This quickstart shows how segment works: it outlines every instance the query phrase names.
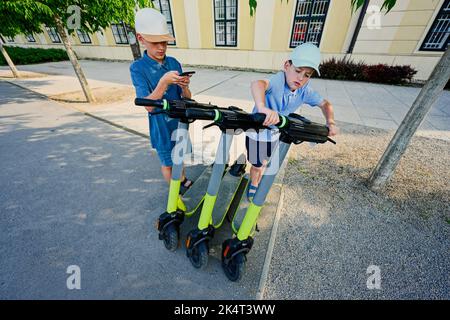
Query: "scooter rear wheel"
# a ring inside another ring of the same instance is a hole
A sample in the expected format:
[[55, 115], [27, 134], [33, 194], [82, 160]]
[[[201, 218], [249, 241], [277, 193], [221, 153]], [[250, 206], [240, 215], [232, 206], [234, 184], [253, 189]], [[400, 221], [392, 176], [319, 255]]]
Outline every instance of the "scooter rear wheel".
[[193, 247], [192, 252], [192, 253], [189, 257], [189, 259], [191, 263], [194, 267], [198, 269], [205, 269], [208, 263], [208, 246], [205, 240], [204, 242], [201, 242], [197, 245]]
[[167, 250], [171, 251], [175, 251], [178, 247], [179, 239], [179, 233], [177, 227], [173, 224], [169, 225], [163, 232], [163, 241], [165, 246]]
[[222, 263], [222, 267], [224, 271], [225, 274], [229, 280], [235, 282], [239, 281], [242, 277], [242, 276], [245, 271], [246, 258], [244, 253], [239, 253], [227, 263], [223, 262]]

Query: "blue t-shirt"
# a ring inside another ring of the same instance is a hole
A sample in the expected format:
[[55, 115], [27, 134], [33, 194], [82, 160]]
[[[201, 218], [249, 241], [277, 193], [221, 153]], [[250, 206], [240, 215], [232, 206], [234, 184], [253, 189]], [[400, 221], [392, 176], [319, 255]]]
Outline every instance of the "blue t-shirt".
[[[147, 54], [145, 50], [142, 58], [132, 63], [130, 67], [131, 79], [136, 91], [136, 97], [143, 98], [151, 94], [157, 86], [159, 81], [165, 73], [172, 71], [178, 71], [181, 75], [182, 71], [181, 64], [173, 57], [166, 56], [164, 60], [161, 64], [151, 58]], [[169, 152], [172, 150], [174, 143], [171, 139], [172, 132], [177, 128], [178, 120], [169, 118], [166, 114], [151, 115], [149, 112], [150, 135], [152, 146], [159, 152]], [[169, 100], [177, 100], [181, 99], [182, 88], [177, 85], [169, 85], [162, 98]]]
[[[269, 86], [266, 91], [265, 98], [266, 106], [282, 115], [288, 115], [291, 113], [295, 113], [304, 103], [314, 107], [320, 105], [324, 100], [321, 95], [312, 89], [309, 82], [304, 86], [292, 92], [287, 85], [284, 72], [282, 70], [269, 78]], [[278, 136], [277, 134], [273, 134], [278, 130], [263, 130], [258, 133], [254, 132], [247, 132], [247, 136], [252, 139], [262, 141], [268, 141], [275, 140]], [[256, 105], [253, 110], [253, 114], [257, 112]]]

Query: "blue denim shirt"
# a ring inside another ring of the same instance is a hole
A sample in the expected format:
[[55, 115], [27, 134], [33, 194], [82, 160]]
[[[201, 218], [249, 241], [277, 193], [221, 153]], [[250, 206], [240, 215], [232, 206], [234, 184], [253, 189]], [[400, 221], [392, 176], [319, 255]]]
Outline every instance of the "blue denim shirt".
[[[304, 86], [292, 92], [287, 85], [284, 72], [282, 70], [269, 78], [269, 86], [266, 91], [265, 98], [266, 106], [271, 109], [276, 111], [280, 114], [284, 115], [288, 115], [291, 113], [295, 113], [304, 103], [314, 107], [320, 105], [324, 100], [321, 95], [312, 89], [309, 82]], [[277, 136], [272, 134], [270, 130], [264, 130], [259, 133], [253, 132], [248, 132], [247, 136], [253, 140], [266, 141], [276, 140]], [[256, 105], [253, 110], [253, 114], [257, 112]]]
[[[165, 73], [172, 71], [177, 71], [182, 74], [182, 68], [180, 63], [173, 57], [166, 56], [162, 64], [159, 63], [148, 56], [145, 50], [143, 57], [131, 64], [130, 69], [131, 79], [136, 91], [136, 97], [143, 98], [151, 94], [157, 86], [159, 81]], [[168, 153], [170, 154], [175, 142], [171, 140], [171, 135], [178, 125], [178, 120], [169, 118], [164, 114], [152, 115], [149, 113], [150, 136], [152, 145], [157, 151], [160, 157], [163, 153], [166, 158]], [[182, 89], [176, 85], [170, 85], [163, 96], [163, 99], [174, 100], [181, 99]]]

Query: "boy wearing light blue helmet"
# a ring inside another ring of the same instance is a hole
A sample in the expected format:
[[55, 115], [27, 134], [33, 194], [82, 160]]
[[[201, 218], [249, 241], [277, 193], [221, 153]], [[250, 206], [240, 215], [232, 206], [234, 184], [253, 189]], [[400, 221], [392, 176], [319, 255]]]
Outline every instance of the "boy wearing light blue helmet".
[[[291, 54], [288, 60], [284, 63], [283, 70], [274, 75], [268, 80], [261, 80], [253, 81], [251, 85], [251, 90], [255, 103], [254, 112], [262, 113], [266, 114], [264, 126], [273, 126], [279, 122], [279, 114], [288, 115], [295, 112], [300, 108], [302, 104], [307, 104], [313, 107], [320, 107], [326, 120], [330, 136], [336, 135], [338, 130], [335, 124], [334, 117], [333, 107], [330, 102], [322, 98], [321, 95], [312, 89], [309, 83], [310, 78], [316, 73], [320, 76], [319, 66], [321, 59], [320, 49], [312, 43], [305, 43], [295, 48]], [[250, 172], [250, 183], [247, 192], [247, 196], [251, 201], [255, 194], [266, 165], [279, 138], [279, 134], [275, 133], [270, 130], [265, 130], [258, 132], [248, 132], [246, 138], [246, 144], [248, 160], [252, 165]]]

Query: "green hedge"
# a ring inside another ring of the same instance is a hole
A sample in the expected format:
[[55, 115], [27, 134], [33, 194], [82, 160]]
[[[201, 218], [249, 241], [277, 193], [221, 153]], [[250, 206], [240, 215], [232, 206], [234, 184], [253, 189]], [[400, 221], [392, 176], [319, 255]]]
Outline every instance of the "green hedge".
[[337, 59], [333, 58], [322, 63], [320, 67], [321, 78], [340, 80], [360, 81], [389, 84], [403, 84], [410, 83], [417, 71], [408, 65], [400, 66], [393, 66], [384, 64], [368, 65], [362, 62], [355, 63], [351, 60], [345, 59]]
[[[52, 49], [32, 48], [28, 48], [4, 46], [4, 47], [12, 60], [16, 65], [34, 64], [36, 63], [51, 62], [69, 60], [66, 51], [61, 49]], [[0, 56], [0, 65], [7, 65], [6, 61], [1, 53]]]

